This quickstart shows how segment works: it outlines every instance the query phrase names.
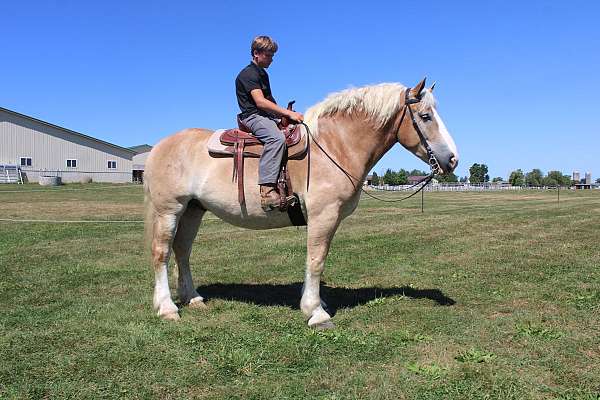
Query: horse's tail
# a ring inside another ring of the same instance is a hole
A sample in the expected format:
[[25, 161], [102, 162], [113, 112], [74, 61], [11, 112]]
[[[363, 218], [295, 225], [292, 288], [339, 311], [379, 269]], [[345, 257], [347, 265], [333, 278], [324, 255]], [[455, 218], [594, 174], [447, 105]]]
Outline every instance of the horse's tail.
[[151, 249], [152, 243], [154, 236], [154, 228], [155, 224], [156, 214], [154, 207], [152, 203], [150, 189], [147, 179], [144, 179], [144, 211], [145, 215], [144, 222], [144, 246], [146, 251], [149, 256], [151, 255]]

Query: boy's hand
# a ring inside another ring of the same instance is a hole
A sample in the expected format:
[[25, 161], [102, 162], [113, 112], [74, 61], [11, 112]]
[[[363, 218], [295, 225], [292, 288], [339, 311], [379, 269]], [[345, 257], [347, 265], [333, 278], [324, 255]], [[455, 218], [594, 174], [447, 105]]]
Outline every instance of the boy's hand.
[[298, 122], [302, 122], [304, 118], [304, 116], [300, 113], [294, 111], [290, 111], [287, 115], [291, 120]]

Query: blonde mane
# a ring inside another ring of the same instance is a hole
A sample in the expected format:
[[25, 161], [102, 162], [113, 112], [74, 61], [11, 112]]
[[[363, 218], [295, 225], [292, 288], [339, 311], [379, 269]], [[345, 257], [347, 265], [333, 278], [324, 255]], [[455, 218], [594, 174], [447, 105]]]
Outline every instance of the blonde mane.
[[[364, 112], [377, 129], [383, 128], [400, 110], [404, 102], [404, 91], [408, 88], [398, 83], [382, 83], [380, 84], [348, 89], [330, 94], [325, 100], [309, 108], [305, 114], [305, 121], [310, 128], [313, 135], [318, 135], [318, 117], [334, 115], [338, 113], [348, 115], [355, 112]], [[435, 106], [435, 100], [430, 90], [426, 89], [422, 93], [422, 100], [418, 104], [419, 111]]]

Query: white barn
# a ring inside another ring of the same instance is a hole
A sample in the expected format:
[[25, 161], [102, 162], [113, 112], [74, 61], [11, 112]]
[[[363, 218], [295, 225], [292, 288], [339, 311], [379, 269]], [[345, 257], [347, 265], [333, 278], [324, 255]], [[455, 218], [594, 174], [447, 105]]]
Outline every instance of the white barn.
[[133, 158], [137, 153], [133, 150], [125, 148], [40, 120], [0, 107], [0, 164], [15, 164], [20, 167], [26, 181], [37, 182], [40, 176], [60, 176], [63, 182], [80, 182], [90, 178], [95, 182], [102, 182], [121, 183], [132, 182], [132, 170]]

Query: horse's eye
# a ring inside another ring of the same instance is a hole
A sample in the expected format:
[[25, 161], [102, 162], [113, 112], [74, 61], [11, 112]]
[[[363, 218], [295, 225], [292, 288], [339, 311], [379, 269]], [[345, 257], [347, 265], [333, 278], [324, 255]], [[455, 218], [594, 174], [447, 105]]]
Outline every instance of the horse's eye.
[[431, 119], [431, 118], [430, 114], [426, 113], [422, 114], [420, 114], [420, 117], [425, 121], [430, 121]]

